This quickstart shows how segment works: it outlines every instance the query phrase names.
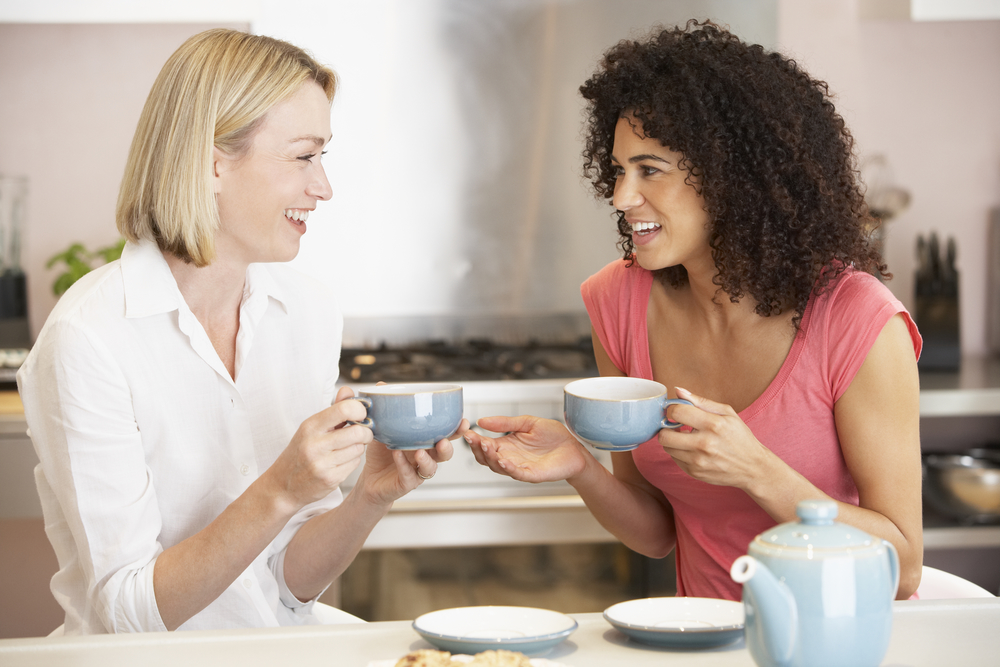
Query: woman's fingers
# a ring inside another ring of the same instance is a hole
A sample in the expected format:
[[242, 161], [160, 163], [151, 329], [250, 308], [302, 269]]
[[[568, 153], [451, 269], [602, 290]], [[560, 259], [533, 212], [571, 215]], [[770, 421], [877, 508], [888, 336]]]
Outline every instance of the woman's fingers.
[[[708, 430], [714, 428], [719, 422], [719, 417], [737, 417], [736, 412], [729, 406], [694, 394], [684, 388], [674, 387], [678, 397], [690, 401], [692, 405], [683, 404], [681, 403], [669, 405], [665, 416], [672, 421], [677, 422], [696, 431]], [[683, 427], [674, 431], [681, 433], [685, 431]]]
[[675, 391], [679, 397], [690, 401], [693, 405], [701, 410], [714, 414], [723, 415], [727, 415], [736, 414], [734, 410], [728, 405], [716, 402], [706, 398], [694, 394], [686, 389], [679, 387], [675, 387]]
[[399, 475], [408, 485], [415, 486], [431, 478], [437, 473], [438, 463], [434, 456], [431, 449], [421, 450], [392, 450], [391, 453]]
[[[433, 450], [418, 450], [414, 457], [414, 469], [417, 475], [423, 482], [431, 478], [436, 474], [438, 467], [438, 462], [432, 454]], [[443, 442], [450, 450], [451, 444], [449, 441], [445, 440], [437, 444], [440, 446]], [[450, 458], [450, 451], [447, 457]]]
[[500, 416], [482, 417], [477, 420], [477, 426], [484, 430], [494, 433], [528, 432], [537, 418], [530, 415], [522, 415], [518, 416]]
[[497, 441], [487, 436], [484, 436], [476, 431], [470, 430], [464, 437], [479, 464], [488, 467], [494, 472], [501, 474], [508, 474], [499, 456], [499, 449]]
[[469, 420], [464, 417], [461, 421], [459, 426], [455, 433], [448, 437], [449, 440], [454, 440], [463, 437], [465, 434], [471, 427]]
[[318, 431], [331, 431], [342, 428], [349, 422], [361, 423], [367, 418], [367, 411], [363, 403], [353, 398], [353, 393], [341, 398], [338, 392], [338, 399], [332, 405], [309, 418], [307, 422], [314, 425]]

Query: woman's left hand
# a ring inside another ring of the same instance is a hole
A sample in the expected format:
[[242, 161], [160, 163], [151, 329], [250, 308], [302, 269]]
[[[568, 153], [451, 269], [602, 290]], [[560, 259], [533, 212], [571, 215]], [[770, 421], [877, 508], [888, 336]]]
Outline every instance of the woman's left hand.
[[468, 420], [463, 419], [457, 431], [448, 439], [443, 439], [430, 449], [408, 450], [391, 450], [382, 442], [372, 441], [367, 447], [364, 466], [359, 484], [363, 484], [367, 497], [379, 504], [390, 503], [401, 497], [435, 475], [439, 464], [452, 458], [454, 450], [450, 439], [462, 438], [470, 426]]
[[693, 394], [683, 388], [676, 388], [678, 397], [691, 401], [692, 405], [678, 404], [670, 407], [670, 418], [682, 423], [692, 429], [662, 429], [657, 436], [660, 444], [684, 472], [694, 478], [711, 484], [747, 489], [754, 479], [759, 479], [760, 472], [773, 454], [760, 443], [732, 407]]

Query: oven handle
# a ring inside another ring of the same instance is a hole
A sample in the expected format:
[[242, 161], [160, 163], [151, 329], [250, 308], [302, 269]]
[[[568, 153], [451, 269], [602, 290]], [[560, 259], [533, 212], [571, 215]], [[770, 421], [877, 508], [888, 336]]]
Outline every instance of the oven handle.
[[571, 495], [491, 498], [466, 499], [458, 500], [449, 499], [437, 500], [396, 501], [389, 513], [445, 512], [466, 511], [516, 511], [566, 509], [573, 510], [585, 508], [585, 503], [579, 495]]

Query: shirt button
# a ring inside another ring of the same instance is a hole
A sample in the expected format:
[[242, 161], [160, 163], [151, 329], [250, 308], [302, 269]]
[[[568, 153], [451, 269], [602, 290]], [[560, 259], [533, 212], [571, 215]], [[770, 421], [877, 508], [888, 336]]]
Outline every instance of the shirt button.
[[246, 589], [250, 589], [252, 587], [252, 583], [251, 579], [247, 578], [243, 580], [243, 584]]
[[250, 469], [248, 465], [245, 464], [241, 466], [240, 471], [244, 476], [248, 475]]

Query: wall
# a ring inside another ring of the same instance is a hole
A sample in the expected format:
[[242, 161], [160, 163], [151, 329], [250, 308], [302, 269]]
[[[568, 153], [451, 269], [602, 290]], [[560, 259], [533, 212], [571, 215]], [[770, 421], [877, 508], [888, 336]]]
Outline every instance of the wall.
[[[240, 11], [249, 16], [254, 30], [301, 44], [337, 70], [341, 83], [333, 109], [333, 135], [325, 162], [335, 194], [310, 217], [309, 231], [295, 265], [336, 288], [347, 317], [473, 315], [583, 312], [578, 284], [617, 255], [609, 206], [595, 201], [579, 175], [580, 86], [605, 47], [656, 22], [674, 23], [692, 16], [714, 16], [758, 41], [773, 44], [776, 0], [630, 0], [614, 4], [598, 0], [374, 0], [363, 3], [312, 0], [184, 3], [175, 6], [109, 1], [79, 5], [47, 0], [0, 20], [99, 22], [179, 21]], [[54, 275], [43, 268], [46, 259], [73, 240], [58, 226], [42, 237], [37, 220], [72, 220], [82, 208], [92, 217], [69, 231], [100, 244], [114, 237], [110, 215], [122, 157], [138, 113], [126, 101], [148, 89], [146, 81], [120, 77], [129, 89], [117, 91], [124, 102], [115, 113], [116, 139], [108, 143], [111, 126], [91, 134], [104, 139], [113, 164], [67, 180], [92, 183], [86, 201], [77, 193], [34, 193], [26, 250], [31, 290], [32, 329], [37, 332], [55, 300], [47, 289]], [[32, 66], [11, 68], [11, 75], [28, 82], [48, 77], [80, 49], [59, 40], [39, 43], [37, 26], [22, 23], [7, 29], [31, 35], [25, 39], [44, 58], [27, 60]], [[59, 124], [33, 113], [22, 94], [11, 94], [16, 123]], [[81, 164], [78, 155], [60, 156], [60, 168]], [[45, 26], [44, 31], [67, 30], [71, 27]]]
[[916, 237], [936, 230], [940, 237], [955, 236], [960, 274], [961, 339], [965, 354], [987, 354], [986, 331], [987, 291], [987, 226], [991, 210], [1000, 205], [1000, 20], [954, 21], [867, 20], [860, 18], [858, 0], [816, 0], [806, 3], [784, 0], [779, 3], [779, 49], [793, 55], [814, 75], [827, 81], [838, 96], [837, 105], [854, 133], [862, 160], [881, 153], [888, 158], [898, 184], [912, 192], [911, 208], [889, 223], [885, 254], [894, 277], [888, 286], [907, 307], [913, 307]]
[[114, 225], [114, 207], [132, 133], [149, 89], [167, 57], [191, 34], [215, 25], [246, 28], [245, 24], [0, 24], [0, 173], [29, 176], [29, 192], [22, 262], [29, 282], [29, 315], [33, 334], [37, 334], [56, 299], [50, 288], [58, 272], [45, 269], [46, 260], [72, 243], [80, 242], [92, 250], [112, 243], [119, 237]]
[[[110, 0], [88, 3], [42, 0], [0, 4], [0, 22], [158, 23], [249, 21], [254, 30], [303, 44], [337, 69], [344, 83], [334, 107], [334, 138], [326, 161], [336, 198], [314, 214], [298, 265], [339, 288], [348, 316], [440, 312], [447, 293], [472, 269], [457, 241], [456, 192], [447, 183], [467, 166], [433, 140], [457, 121], [449, 112], [455, 93], [431, 67], [409, 72], [404, 66], [408, 55], [428, 47], [420, 29], [429, 15], [452, 3], [445, 0], [347, 2], [338, 0], [184, 0], [167, 5]], [[1000, 21], [924, 22], [862, 19], [875, 0], [779, 0], [777, 47], [796, 56], [812, 73], [828, 81], [838, 96], [838, 106], [854, 131], [862, 159], [882, 152], [889, 159], [898, 182], [913, 193], [912, 207], [888, 226], [887, 257], [895, 277], [889, 288], [912, 307], [915, 236], [932, 230], [956, 236], [962, 280], [962, 343], [967, 354], [986, 353], [986, 225], [990, 208], [1000, 205]], [[48, 288], [55, 274], [43, 268], [46, 259], [74, 239], [96, 246], [113, 239], [112, 207], [132, 127], [156, 70], [180, 40], [198, 29], [197, 25], [127, 27], [121, 43], [67, 25], [0, 25], [0, 172], [33, 173], [26, 245], [32, 329], [36, 333], [55, 300]], [[704, 1], [705, 12], [767, 42], [736, 3]], [[409, 102], [412, 90], [438, 89], [444, 114]], [[116, 58], [110, 80], [98, 87], [83, 80], [109, 53]], [[393, 136], [416, 136], [414, 148], [402, 156], [393, 153]], [[579, 239], [571, 239], [562, 251], [579, 253]], [[573, 215], [604, 215], [582, 208]], [[559, 1], [560, 12], [578, 3]], [[437, 242], [426, 244], [428, 228]]]

